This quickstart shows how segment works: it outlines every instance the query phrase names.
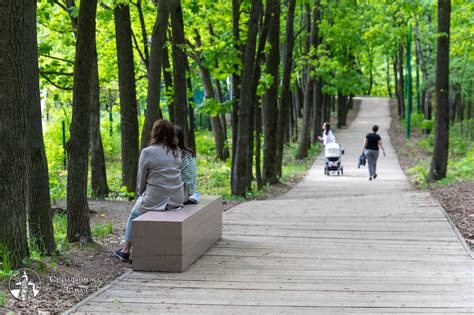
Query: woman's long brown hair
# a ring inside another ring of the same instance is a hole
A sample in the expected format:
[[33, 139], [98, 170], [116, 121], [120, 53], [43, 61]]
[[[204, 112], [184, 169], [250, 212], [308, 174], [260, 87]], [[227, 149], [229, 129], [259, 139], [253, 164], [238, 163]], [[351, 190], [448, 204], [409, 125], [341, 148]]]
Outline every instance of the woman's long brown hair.
[[168, 121], [163, 119], [159, 119], [154, 123], [151, 134], [151, 139], [149, 145], [160, 144], [166, 147], [168, 152], [171, 151], [174, 156], [177, 157], [179, 152], [178, 141], [175, 128], [172, 123]]

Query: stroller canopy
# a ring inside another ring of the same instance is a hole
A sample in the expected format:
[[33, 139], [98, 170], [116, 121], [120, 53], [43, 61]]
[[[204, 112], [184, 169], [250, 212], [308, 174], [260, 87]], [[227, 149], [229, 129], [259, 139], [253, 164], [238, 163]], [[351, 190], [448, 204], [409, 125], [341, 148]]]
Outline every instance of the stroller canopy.
[[340, 157], [342, 154], [341, 149], [339, 144], [335, 143], [328, 143], [325, 147], [325, 157], [329, 158], [330, 157]]

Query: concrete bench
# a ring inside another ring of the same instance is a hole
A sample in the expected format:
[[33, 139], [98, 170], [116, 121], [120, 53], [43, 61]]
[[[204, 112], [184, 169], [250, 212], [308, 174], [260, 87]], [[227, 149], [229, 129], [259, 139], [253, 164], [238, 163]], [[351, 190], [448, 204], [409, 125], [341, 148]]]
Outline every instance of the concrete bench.
[[149, 271], [182, 272], [202, 255], [218, 240], [222, 237], [222, 198], [217, 196], [203, 196], [199, 204], [195, 205], [187, 205], [181, 210], [161, 212], [151, 211], [140, 216], [132, 221], [132, 228], [133, 260], [132, 265], [134, 270]]

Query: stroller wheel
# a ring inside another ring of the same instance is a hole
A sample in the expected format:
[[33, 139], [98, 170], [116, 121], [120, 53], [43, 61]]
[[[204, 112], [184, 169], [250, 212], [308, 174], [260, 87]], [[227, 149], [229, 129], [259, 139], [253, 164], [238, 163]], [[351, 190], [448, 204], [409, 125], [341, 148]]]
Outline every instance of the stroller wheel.
[[341, 175], [343, 175], [343, 167], [341, 167]]

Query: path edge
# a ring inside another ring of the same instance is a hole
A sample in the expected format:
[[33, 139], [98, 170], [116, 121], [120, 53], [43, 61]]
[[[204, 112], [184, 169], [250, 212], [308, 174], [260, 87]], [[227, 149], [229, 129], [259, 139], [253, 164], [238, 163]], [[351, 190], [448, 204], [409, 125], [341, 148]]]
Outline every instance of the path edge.
[[438, 200], [432, 197], [431, 197], [435, 202], [438, 206], [438, 207], [445, 217], [451, 226], [451, 227], [460, 241], [464, 248], [467, 254], [474, 260], [474, 252], [469, 246], [466, 241], [464, 237], [450, 217], [449, 215]]
[[124, 278], [131, 274], [133, 271], [133, 269], [127, 269], [123, 274], [118, 277], [108, 284], [98, 290], [84, 299], [79, 302], [68, 309], [65, 311], [61, 313], [64, 314], [70, 314], [76, 311], [77, 311], [77, 309], [85, 304], [97, 296], [111, 287], [116, 283], [120, 281]]

